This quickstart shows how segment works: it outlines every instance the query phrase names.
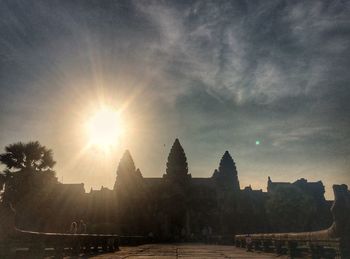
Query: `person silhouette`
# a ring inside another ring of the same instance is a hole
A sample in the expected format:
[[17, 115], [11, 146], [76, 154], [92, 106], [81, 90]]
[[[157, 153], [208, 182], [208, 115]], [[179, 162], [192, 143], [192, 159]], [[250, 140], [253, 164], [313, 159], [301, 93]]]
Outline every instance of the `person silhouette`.
[[252, 239], [250, 235], [251, 234], [247, 234], [245, 240], [246, 238], [246, 245], [247, 251], [250, 251], [248, 252], [252, 251]]
[[69, 232], [72, 234], [77, 234], [78, 230], [78, 228], [77, 221], [76, 223], [75, 221], [71, 223]]
[[83, 234], [86, 233], [86, 225], [83, 220], [80, 220], [78, 228], [78, 232], [79, 234]]

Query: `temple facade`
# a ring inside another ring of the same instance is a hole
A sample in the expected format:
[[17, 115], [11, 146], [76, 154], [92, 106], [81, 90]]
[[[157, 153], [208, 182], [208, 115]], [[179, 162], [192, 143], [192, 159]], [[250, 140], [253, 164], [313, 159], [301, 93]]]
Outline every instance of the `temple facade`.
[[[119, 163], [116, 174], [116, 179], [113, 189], [103, 188], [85, 193], [83, 184], [64, 184], [57, 182], [50, 187], [48, 192], [36, 200], [37, 207], [45, 209], [35, 211], [30, 208], [24, 215], [23, 224], [28, 224], [23, 228], [47, 231], [54, 231], [63, 232], [67, 230], [72, 221], [85, 220], [89, 233], [117, 233], [123, 235], [149, 235], [160, 241], [200, 240], [209, 236], [232, 236], [232, 234], [277, 231], [285, 231], [283, 223], [290, 221], [288, 209], [283, 215], [276, 215], [274, 207], [289, 206], [294, 202], [289, 198], [296, 193], [301, 200], [305, 199], [305, 206], [313, 206], [312, 214], [302, 214], [304, 203], [301, 202], [300, 208], [294, 209], [297, 215], [310, 218], [310, 225], [296, 225], [304, 230], [315, 230], [325, 228], [331, 222], [329, 204], [324, 197], [324, 187], [322, 182], [311, 183], [302, 178], [294, 183], [277, 183], [268, 178], [267, 193], [260, 190], [253, 190], [250, 186], [241, 189], [235, 162], [229, 152], [225, 152], [212, 176], [207, 178], [195, 178], [189, 173], [187, 159], [179, 140], [176, 139], [168, 156], [166, 172], [161, 178], [145, 178], [136, 166], [129, 151], [125, 152]], [[274, 216], [280, 218], [286, 217], [283, 222], [279, 225], [270, 221]], [[284, 196], [285, 204], [280, 203], [279, 196]], [[28, 211], [33, 220], [28, 222]], [[288, 186], [294, 188], [288, 195]]]

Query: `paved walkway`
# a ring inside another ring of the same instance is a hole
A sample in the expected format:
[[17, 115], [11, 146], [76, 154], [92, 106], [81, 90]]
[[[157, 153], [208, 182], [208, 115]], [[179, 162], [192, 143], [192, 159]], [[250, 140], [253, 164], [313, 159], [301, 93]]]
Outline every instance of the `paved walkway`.
[[[231, 258], [239, 259], [240, 258], [244, 259], [251, 258], [251, 259], [258, 258], [276, 258], [276, 255], [272, 254], [260, 253], [247, 252], [243, 249], [237, 248], [233, 246], [210, 245], [192, 244], [153, 244], [151, 245], [145, 245], [133, 247], [122, 247], [120, 251], [114, 253], [97, 255], [89, 258], [108, 259], [106, 258], [117, 259], [125, 258], [132, 259], [149, 259], [151, 258], [168, 259], [182, 258], [187, 259], [194, 258], [198, 259]], [[277, 258], [288, 258], [284, 256], [281, 256]]]

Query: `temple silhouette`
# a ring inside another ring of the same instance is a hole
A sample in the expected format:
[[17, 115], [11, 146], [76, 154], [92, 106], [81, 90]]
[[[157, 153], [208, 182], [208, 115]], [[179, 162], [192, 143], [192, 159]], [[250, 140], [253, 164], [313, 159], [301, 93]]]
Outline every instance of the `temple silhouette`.
[[[249, 186], [242, 189], [239, 182], [238, 173], [235, 162], [227, 150], [223, 155], [217, 167], [210, 178], [193, 178], [189, 172], [186, 155], [178, 139], [176, 139], [169, 153], [165, 175], [158, 178], [149, 178], [143, 177], [141, 171], [135, 165], [130, 152], [126, 151], [121, 159], [116, 172], [116, 179], [113, 190], [103, 187], [99, 190], [92, 190], [86, 194], [83, 184], [62, 184], [54, 176], [46, 180], [40, 189], [28, 194], [18, 207], [21, 212], [16, 220], [19, 227], [23, 229], [32, 229], [48, 232], [64, 232], [68, 230], [71, 222], [82, 219], [87, 225], [87, 233], [117, 233], [123, 235], [146, 235], [161, 241], [187, 240], [192, 241], [200, 240], [207, 236], [223, 236], [238, 233], [262, 233], [274, 231], [306, 231], [317, 230], [328, 227], [332, 220], [330, 210], [331, 202], [326, 200], [324, 196], [325, 189], [321, 181], [315, 182], [310, 182], [302, 178], [293, 183], [274, 182], [268, 177], [267, 192], [260, 190], [254, 190]], [[281, 214], [276, 214], [277, 207], [281, 209]], [[280, 225], [277, 218], [282, 218]], [[305, 213], [305, 205], [308, 209]]]

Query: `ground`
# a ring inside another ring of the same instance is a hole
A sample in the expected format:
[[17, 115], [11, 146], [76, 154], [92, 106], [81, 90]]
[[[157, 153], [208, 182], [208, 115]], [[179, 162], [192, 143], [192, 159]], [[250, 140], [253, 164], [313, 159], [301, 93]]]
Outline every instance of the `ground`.
[[[210, 245], [192, 244], [154, 244], [150, 245], [145, 245], [133, 247], [121, 247], [120, 251], [114, 253], [104, 254], [97, 255], [89, 258], [107, 259], [119, 259], [123, 258], [134, 259], [147, 259], [151, 258], [170, 259], [180, 258], [182, 257], [187, 259], [192, 258], [210, 259], [219, 258], [233, 258], [237, 259], [242, 258], [252, 258], [250, 259], [257, 258], [276, 258], [276, 254], [256, 253], [250, 252], [246, 252], [245, 249], [237, 248], [233, 246]], [[278, 258], [288, 258], [283, 256], [282, 256]]]

